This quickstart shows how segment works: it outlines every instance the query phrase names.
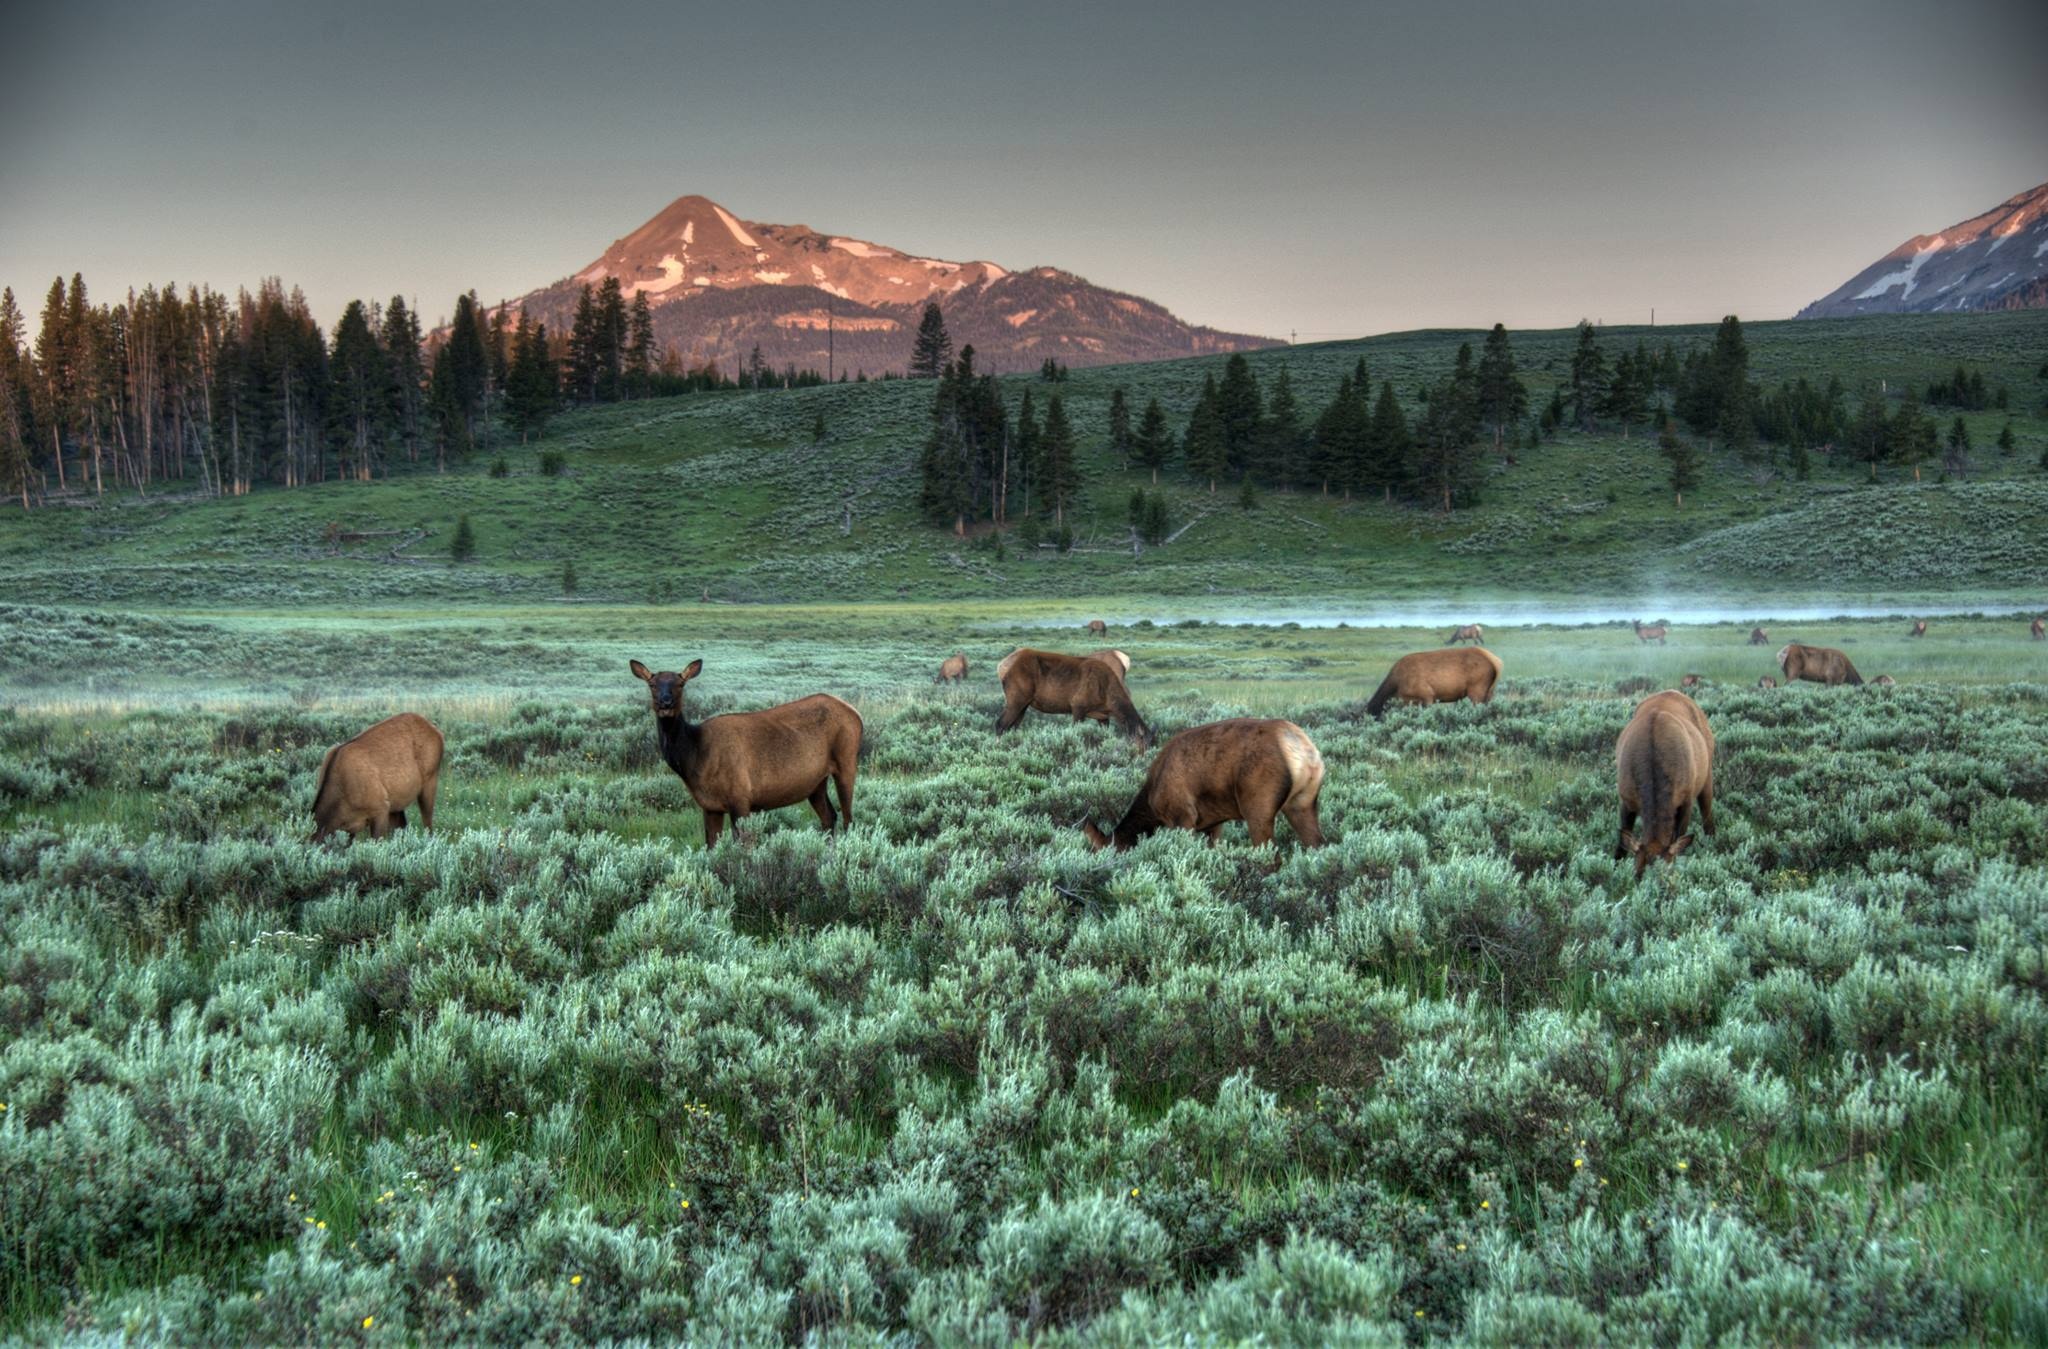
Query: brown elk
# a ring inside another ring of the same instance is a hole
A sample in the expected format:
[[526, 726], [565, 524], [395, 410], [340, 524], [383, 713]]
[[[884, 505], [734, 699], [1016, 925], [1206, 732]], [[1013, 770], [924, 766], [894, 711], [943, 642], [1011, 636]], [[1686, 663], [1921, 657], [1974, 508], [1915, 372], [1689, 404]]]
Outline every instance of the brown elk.
[[1752, 628], [1748, 638], [1748, 645], [1757, 646], [1767, 645], [1769, 639], [1765, 629], [1759, 626]]
[[1452, 645], [1468, 640], [1483, 646], [1483, 626], [1475, 623], [1455, 627], [1445, 645]]
[[2033, 640], [2048, 640], [2048, 624], [2042, 617], [2037, 617], [2032, 620], [2030, 628], [2030, 633]]
[[1143, 749], [1152, 746], [1153, 734], [1133, 705], [1123, 679], [1129, 660], [1119, 652], [1101, 652], [1081, 657], [1020, 647], [1005, 657], [996, 668], [1005, 693], [1005, 705], [994, 730], [1000, 735], [1016, 725], [1027, 710], [1114, 723]]
[[1397, 660], [1368, 702], [1365, 710], [1376, 718], [1382, 716], [1388, 701], [1396, 700], [1424, 706], [1466, 698], [1475, 703], [1489, 702], [1503, 665], [1499, 657], [1484, 648], [1465, 647], [1412, 653]]
[[1927, 620], [1916, 620], [1907, 635], [1916, 638], [1924, 638], [1927, 633]]
[[1894, 678], [1887, 674], [1882, 674], [1873, 678], [1869, 683], [1873, 686], [1879, 686], [1888, 687], [1895, 686], [1896, 682]]
[[968, 663], [963, 653], [957, 653], [942, 662], [934, 683], [946, 683], [964, 681], [968, 672]]
[[1131, 661], [1127, 653], [1117, 649], [1103, 648], [1088, 653], [1084, 658], [1101, 662], [1110, 666], [1115, 670], [1119, 679], [1126, 679], [1131, 666]]
[[1682, 690], [1693, 690], [1699, 688], [1702, 683], [1702, 677], [1696, 673], [1688, 673], [1681, 676], [1680, 686]]
[[405, 810], [417, 804], [422, 825], [431, 831], [444, 745], [443, 735], [428, 721], [415, 713], [402, 713], [380, 722], [326, 753], [320, 768], [312, 808], [316, 823], [315, 843], [341, 831], [354, 838], [366, 832], [378, 840], [405, 825]]
[[1842, 684], [1861, 685], [1864, 681], [1844, 652], [1839, 649], [1790, 643], [1777, 653], [1777, 662], [1788, 683], [1803, 680], [1833, 686]]
[[1272, 840], [1276, 816], [1284, 814], [1303, 847], [1322, 845], [1317, 803], [1326, 770], [1317, 748], [1297, 724], [1277, 719], [1239, 718], [1192, 728], [1170, 738], [1150, 765], [1144, 783], [1124, 815], [1107, 833], [1090, 820], [1082, 822], [1082, 831], [1094, 848], [1128, 849], [1142, 838], [1164, 827], [1202, 832], [1214, 845], [1224, 824], [1240, 819], [1246, 822], [1253, 845]]
[[1758, 678], [1757, 687], [1761, 689], [1776, 689], [1778, 686], [1778, 680], [1771, 676], [1765, 675]]
[[[1650, 863], [1660, 857], [1674, 861], [1693, 841], [1686, 828], [1695, 802], [1707, 835], [1714, 836], [1712, 771], [1715, 745], [1713, 734], [1701, 709], [1682, 693], [1668, 690], [1643, 699], [1618, 739], [1616, 753], [1620, 823], [1615, 859], [1633, 855], [1638, 880]], [[1642, 828], [1640, 837], [1634, 832], [1639, 816]]]
[[[853, 822], [853, 795], [863, 723], [857, 711], [841, 699], [823, 692], [768, 709], [714, 716], [697, 725], [687, 721], [684, 709], [685, 685], [702, 672], [701, 658], [679, 672], [652, 672], [639, 660], [630, 661], [630, 671], [648, 685], [662, 754], [703, 813], [705, 846], [716, 846], [729, 815], [737, 838], [741, 822], [753, 813], [808, 801], [826, 832]], [[836, 782], [839, 810], [836, 818], [826, 787]]]
[[1639, 642], [1646, 643], [1654, 640], [1661, 645], [1666, 643], [1669, 628], [1664, 625], [1646, 626], [1632, 619], [1632, 625]]
[[1086, 631], [1093, 635], [1106, 635], [1107, 624], [1102, 619], [1094, 619], [1087, 622]]

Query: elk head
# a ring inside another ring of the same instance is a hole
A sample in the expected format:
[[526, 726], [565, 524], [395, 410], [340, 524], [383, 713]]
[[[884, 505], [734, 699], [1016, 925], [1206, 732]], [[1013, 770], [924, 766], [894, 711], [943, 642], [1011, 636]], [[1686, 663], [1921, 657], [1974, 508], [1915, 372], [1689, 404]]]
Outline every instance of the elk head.
[[631, 673], [649, 686], [653, 712], [657, 718], [682, 717], [685, 684], [702, 672], [702, 659], [694, 660], [681, 672], [652, 672], [640, 661], [636, 659], [630, 662]]
[[1673, 862], [1692, 844], [1693, 837], [1690, 832], [1674, 840], [1661, 844], [1639, 839], [1632, 831], [1623, 830], [1620, 841], [1623, 847], [1635, 860], [1635, 877], [1640, 880], [1650, 863], [1660, 857]]

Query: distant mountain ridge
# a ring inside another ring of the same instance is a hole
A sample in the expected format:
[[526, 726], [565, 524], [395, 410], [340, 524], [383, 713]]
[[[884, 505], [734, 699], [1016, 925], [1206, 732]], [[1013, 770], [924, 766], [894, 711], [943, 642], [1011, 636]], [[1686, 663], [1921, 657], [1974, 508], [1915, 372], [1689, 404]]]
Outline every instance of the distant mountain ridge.
[[1103, 288], [1052, 266], [1013, 272], [991, 261], [946, 261], [808, 227], [743, 221], [718, 203], [695, 195], [679, 198], [574, 275], [506, 303], [559, 332], [567, 328], [582, 286], [617, 277], [629, 301], [642, 292], [649, 298], [658, 346], [674, 346], [690, 367], [712, 360], [730, 374], [758, 346], [769, 365], [879, 373], [904, 370], [921, 309], [928, 299], [940, 303], [955, 347], [972, 343], [981, 368], [999, 371], [1035, 370], [1048, 356], [1074, 367], [1273, 347], [1276, 340], [1187, 324], [1153, 301]]
[[2048, 307], [2048, 183], [2014, 196], [1992, 210], [1933, 234], [1913, 237], [1853, 277], [1839, 289], [1800, 310], [1798, 318], [1842, 317], [1869, 314], [1949, 312]]

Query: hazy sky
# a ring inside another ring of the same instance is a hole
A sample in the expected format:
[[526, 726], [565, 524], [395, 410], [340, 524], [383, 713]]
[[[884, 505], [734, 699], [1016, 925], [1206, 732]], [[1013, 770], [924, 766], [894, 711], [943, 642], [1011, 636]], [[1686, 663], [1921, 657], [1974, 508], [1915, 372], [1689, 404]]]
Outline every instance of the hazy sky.
[[2048, 4], [2041, 0], [1657, 0], [1024, 5], [714, 4], [207, 3], [0, 3], [0, 273], [32, 315], [53, 275], [80, 270], [100, 298], [152, 280], [240, 285], [272, 273], [301, 286], [328, 322], [351, 296], [415, 295], [432, 318], [469, 286], [493, 301], [573, 273], [676, 196], [701, 192], [748, 220], [800, 223], [942, 257], [1057, 266], [1163, 302], [1187, 319], [1246, 332], [1332, 336], [1441, 325], [1557, 326], [1587, 315], [1610, 322], [1785, 317], [1914, 233], [1935, 231], [2048, 178]]

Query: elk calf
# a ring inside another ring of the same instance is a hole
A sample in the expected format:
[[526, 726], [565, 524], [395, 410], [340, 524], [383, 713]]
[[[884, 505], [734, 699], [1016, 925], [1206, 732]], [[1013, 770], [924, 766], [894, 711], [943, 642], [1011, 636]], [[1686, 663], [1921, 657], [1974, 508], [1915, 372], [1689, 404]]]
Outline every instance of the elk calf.
[[[822, 693], [763, 710], [714, 716], [699, 724], [689, 723], [684, 712], [684, 686], [702, 671], [702, 660], [693, 661], [681, 672], [653, 672], [635, 659], [629, 669], [648, 686], [663, 756], [703, 812], [706, 847], [716, 846], [728, 815], [738, 836], [740, 822], [753, 813], [808, 801], [826, 832], [853, 821], [853, 793], [864, 723], [856, 710], [839, 698]], [[836, 783], [839, 809], [836, 819], [827, 790], [828, 783]]]
[[[1683, 693], [1667, 690], [1644, 699], [1618, 738], [1616, 756], [1621, 819], [1615, 859], [1634, 855], [1636, 876], [1639, 880], [1650, 862], [1660, 857], [1675, 860], [1693, 841], [1686, 828], [1695, 802], [1708, 836], [1715, 834], [1712, 808], [1714, 737], [1703, 712]], [[1640, 815], [1642, 835], [1633, 832]]]
[[443, 735], [426, 719], [414, 713], [401, 713], [377, 724], [327, 752], [320, 767], [312, 809], [317, 826], [312, 840], [317, 843], [338, 832], [381, 839], [405, 824], [405, 810], [417, 804], [422, 825], [431, 831], [444, 744]]
[[1285, 814], [1302, 846], [1320, 846], [1324, 841], [1319, 825], [1318, 802], [1325, 771], [1321, 757], [1311, 739], [1294, 723], [1276, 719], [1237, 718], [1192, 728], [1170, 738], [1151, 764], [1143, 784], [1124, 816], [1107, 833], [1090, 820], [1080, 828], [1096, 850], [1110, 845], [1121, 851], [1162, 827], [1203, 832], [1213, 845], [1224, 823], [1246, 821], [1252, 844], [1264, 844], [1273, 838], [1276, 816]]
[[1150, 729], [1136, 710], [1123, 681], [1130, 662], [1121, 652], [1105, 651], [1079, 656], [1021, 648], [1007, 655], [998, 665], [998, 675], [1004, 689], [1005, 705], [995, 728], [999, 735], [1015, 726], [1027, 710], [1114, 723], [1142, 748], [1149, 748], [1154, 740]]
[[1467, 647], [1413, 653], [1398, 659], [1366, 705], [1367, 712], [1375, 718], [1382, 716], [1388, 701], [1396, 700], [1424, 706], [1466, 698], [1475, 703], [1489, 702], [1502, 668], [1501, 658], [1482, 648]]

